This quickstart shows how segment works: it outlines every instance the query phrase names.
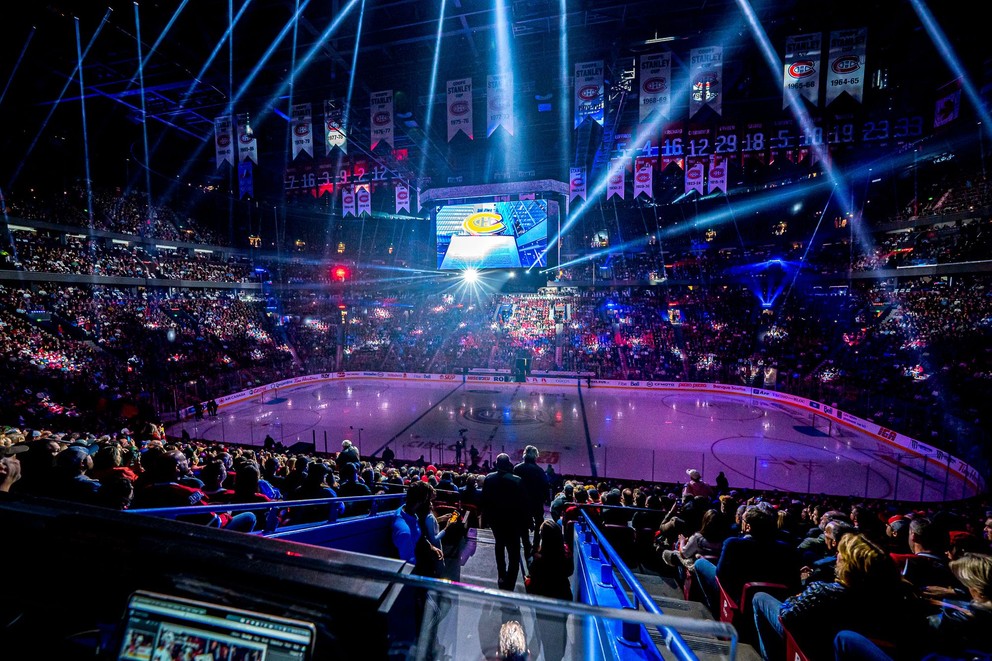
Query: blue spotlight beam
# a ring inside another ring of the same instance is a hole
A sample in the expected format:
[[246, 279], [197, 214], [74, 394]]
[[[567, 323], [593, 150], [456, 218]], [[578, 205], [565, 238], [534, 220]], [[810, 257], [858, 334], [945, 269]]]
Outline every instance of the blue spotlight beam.
[[[87, 211], [90, 230], [94, 228], [93, 201], [89, 154], [88, 133], [85, 98], [81, 98], [80, 104], [83, 134], [84, 154], [84, 164], [86, 175], [87, 201]], [[83, 59], [83, 52], [78, 17], [74, 17], [77, 57], [77, 70], [81, 97], [84, 97], [85, 88], [82, 63]]]
[[[108, 21], [113, 9], [108, 8], [101, 21], [80, 57], [77, 57], [77, 66], [68, 77], [56, 101], [51, 107], [43, 122], [24, 156], [20, 159], [8, 184], [7, 189], [12, 189], [29, 156], [32, 152], [58, 106], [64, 97], [69, 87], [74, 80], [82, 62], [88, 54], [100, 33]], [[78, 30], [78, 18], [74, 29]]]
[[441, 0], [441, 4], [436, 36], [430, 81], [427, 98], [427, 108], [424, 129], [424, 141], [421, 147], [421, 158], [418, 170], [418, 176], [422, 178], [426, 167], [427, 157], [427, 152], [430, 142], [429, 132], [431, 127], [437, 83], [437, 79], [441, 50], [442, 38], [446, 7], [446, 0]]
[[134, 14], [136, 30], [136, 41], [137, 57], [139, 64], [137, 75], [139, 80], [142, 126], [143, 145], [145, 160], [146, 197], [148, 209], [148, 218], [153, 220], [155, 213], [152, 198], [150, 166], [146, 103], [144, 83], [144, 67], [145, 61], [142, 57], [142, 48], [139, 3], [134, 1]]
[[359, 50], [363, 29], [365, 10], [365, 0], [362, 1], [359, 13], [359, 18], [355, 38], [355, 44], [353, 52], [348, 86], [345, 101], [345, 106], [343, 110], [343, 126], [346, 137], [349, 132], [350, 126], [350, 113], [357, 67]]
[[992, 118], [976, 87], [967, 74], [961, 62], [942, 29], [923, 0], [910, 0], [910, 3], [937, 49], [939, 54], [956, 78], [960, 79], [963, 90], [982, 122], [984, 132], [992, 138]]
[[[129, 88], [135, 83], [136, 78], [143, 75], [143, 70], [147, 65], [151, 57], [156, 51], [171, 29], [179, 16], [188, 4], [189, 0], [182, 0], [181, 4], [177, 7], [169, 21], [149, 50], [147, 55], [143, 60], [140, 54], [140, 48], [138, 59], [138, 68], [134, 76], [133, 75], [126, 87]], [[137, 2], [135, 2], [135, 11], [138, 12]]]
[[33, 25], [21, 50], [14, 67], [9, 76], [2, 93], [0, 93], [0, 105], [1, 105], [18, 70], [22, 62], [29, 45], [36, 31], [36, 29]]

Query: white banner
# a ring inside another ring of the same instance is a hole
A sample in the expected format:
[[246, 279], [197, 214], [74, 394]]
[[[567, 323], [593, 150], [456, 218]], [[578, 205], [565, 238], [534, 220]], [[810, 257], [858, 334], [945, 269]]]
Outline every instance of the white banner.
[[608, 175], [607, 201], [610, 199], [617, 194], [621, 199], [625, 199], [625, 159], [621, 158], [611, 159]]
[[578, 128], [586, 119], [591, 119], [602, 126], [604, 122], [604, 102], [605, 96], [603, 76], [604, 67], [602, 61], [592, 61], [588, 62], [576, 63], [574, 67], [574, 92], [573, 96], [574, 112], [574, 128]]
[[447, 139], [449, 143], [460, 130], [470, 139], [474, 139], [473, 126], [473, 112], [472, 81], [471, 77], [447, 81]]
[[231, 116], [221, 116], [214, 119], [215, 137], [215, 146], [216, 166], [219, 167], [223, 162], [227, 162], [233, 166], [235, 162], [234, 152], [232, 119]]
[[409, 186], [404, 183], [397, 183], [395, 187], [395, 212], [398, 213], [404, 210], [408, 212], [410, 211], [410, 193]]
[[373, 92], [370, 99], [370, 123], [371, 149], [375, 149], [377, 145], [381, 142], [394, 147], [393, 100], [393, 94], [392, 90]]
[[503, 73], [487, 76], [487, 137], [491, 135], [498, 126], [502, 126], [510, 135], [514, 135], [514, 121], [513, 108], [514, 104], [513, 73]]
[[685, 172], [685, 194], [689, 194], [692, 190], [696, 190], [700, 195], [704, 195], [704, 161], [700, 158], [689, 157], [687, 160], [687, 168]]
[[783, 109], [789, 106], [790, 95], [787, 90], [793, 90], [799, 98], [805, 98], [814, 105], [819, 105], [819, 85], [821, 62], [821, 47], [822, 37], [820, 33], [793, 35], [787, 37], [784, 62], [783, 97]]
[[670, 117], [671, 107], [671, 52], [667, 52], [656, 54], [642, 55], [640, 59], [639, 84], [639, 122], [644, 123], [655, 110], [665, 117]]
[[841, 93], [846, 92], [857, 102], [861, 103], [864, 84], [867, 28], [832, 31], [830, 35], [829, 60], [826, 83], [826, 104], [828, 105], [839, 97]]
[[722, 47], [692, 48], [690, 55], [690, 118], [706, 105], [712, 108], [718, 115], [722, 114], [722, 79], [723, 75], [722, 52]]
[[311, 104], [307, 103], [293, 105], [291, 109], [292, 157], [294, 160], [302, 151], [313, 157], [313, 146], [312, 123]]
[[728, 162], [725, 155], [712, 154], [710, 157], [710, 164], [707, 191], [708, 189], [708, 194], [718, 190], [727, 193], [727, 166]]
[[635, 159], [634, 183], [633, 194], [635, 199], [643, 193], [649, 198], [653, 198], [653, 159], [648, 157], [639, 157]]
[[343, 123], [343, 111], [340, 105], [333, 100], [325, 100], [324, 107], [324, 111], [325, 121], [324, 125], [326, 154], [329, 156], [334, 147], [340, 148], [343, 153], [347, 153], [347, 140]]
[[960, 109], [961, 92], [960, 81], [955, 81], [954, 83], [945, 86], [938, 91], [939, 97], [936, 102], [934, 117], [934, 128], [938, 128], [947, 124], [958, 118]]
[[355, 191], [357, 214], [359, 216], [367, 215], [372, 216], [371, 199], [371, 194], [368, 184], [364, 184], [362, 185], [356, 186]]
[[247, 113], [237, 115], [238, 147], [238, 157], [239, 161], [250, 160], [258, 165], [257, 152], [257, 142], [250, 125], [249, 115]]
[[569, 202], [577, 197], [586, 200], [587, 189], [585, 168], [580, 167], [570, 168], [569, 189]]
[[342, 218], [346, 217], [349, 215], [356, 216], [356, 198], [354, 190], [349, 186], [344, 186], [342, 189]]

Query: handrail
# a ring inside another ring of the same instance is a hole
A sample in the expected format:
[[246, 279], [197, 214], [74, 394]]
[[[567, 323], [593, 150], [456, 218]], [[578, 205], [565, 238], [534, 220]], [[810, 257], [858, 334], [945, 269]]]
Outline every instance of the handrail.
[[[286, 508], [297, 508], [313, 506], [367, 502], [372, 502], [369, 512], [355, 516], [368, 518], [384, 513], [379, 507], [380, 503], [393, 500], [400, 501], [405, 499], [405, 493], [385, 494], [300, 500], [278, 500], [256, 503], [220, 503], [178, 507], [129, 509], [124, 512], [173, 519], [183, 516], [222, 512], [269, 511]], [[267, 517], [263, 532], [267, 533], [274, 532], [277, 527]], [[338, 513], [331, 511], [326, 522], [331, 523], [338, 521]]]
[[[664, 615], [663, 611], [656, 604], [650, 594], [646, 591], [596, 525], [586, 511], [580, 511], [585, 524], [596, 539], [601, 551], [601, 556], [609, 560], [615, 572], [619, 573], [633, 594], [635, 608], [642, 606], [646, 611], [655, 615]], [[658, 629], [672, 653], [679, 659], [687, 661], [698, 661], [695, 654], [677, 631], [673, 627], [659, 626]], [[737, 630], [725, 623], [711, 623], [714, 625], [708, 628], [711, 633], [719, 628], [721, 634], [730, 637], [730, 659], [736, 658]]]

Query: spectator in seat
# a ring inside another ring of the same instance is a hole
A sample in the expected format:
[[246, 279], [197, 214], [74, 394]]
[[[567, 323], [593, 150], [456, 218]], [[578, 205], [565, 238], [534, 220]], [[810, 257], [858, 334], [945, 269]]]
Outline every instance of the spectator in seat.
[[988, 658], [992, 653], [992, 556], [984, 554], [966, 554], [950, 563], [950, 570], [967, 591], [970, 601], [944, 601], [940, 612], [929, 617], [929, 624], [932, 630], [934, 652], [946, 658]]
[[29, 448], [23, 444], [16, 444], [7, 446], [0, 446], [0, 493], [8, 493], [12, 485], [18, 481], [21, 477], [21, 465], [17, 455], [27, 452]]
[[711, 610], [716, 614], [720, 597], [718, 583], [734, 600], [739, 599], [744, 585], [750, 582], [769, 582], [783, 584], [792, 588], [798, 588], [800, 584], [799, 569], [799, 557], [795, 549], [775, 539], [776, 531], [776, 519], [767, 512], [756, 506], [750, 506], [744, 513], [742, 523], [742, 537], [728, 538], [723, 544], [719, 559], [716, 564], [705, 558], [698, 559], [693, 565], [704, 596]]
[[86, 448], [79, 446], [70, 446], [56, 456], [54, 472], [48, 495], [52, 497], [87, 504], [96, 504], [100, 482], [90, 477], [88, 473], [93, 467], [93, 459]]
[[[341, 466], [340, 473], [340, 479], [337, 492], [340, 497], [345, 497], [368, 496], [372, 494], [371, 488], [359, 479], [355, 464], [350, 463], [346, 463]], [[370, 504], [367, 502], [352, 502], [346, 504], [345, 514], [349, 516], [355, 515], [366, 514], [370, 511]]]
[[909, 545], [912, 556], [906, 558], [902, 570], [902, 576], [920, 591], [930, 586], [960, 587], [949, 567], [946, 555], [949, 537], [946, 530], [924, 517], [916, 517], [909, 524]]
[[753, 601], [755, 623], [758, 634], [760, 651], [766, 661], [774, 661], [785, 657], [784, 637], [787, 628], [802, 650], [813, 660], [831, 658], [834, 638], [841, 630], [855, 631], [871, 637], [890, 639], [909, 624], [907, 617], [907, 594], [894, 564], [886, 551], [862, 535], [857, 533], [844, 536], [839, 544], [836, 565], [836, 582], [812, 582], [798, 595], [781, 601], [762, 591], [755, 595]]
[[236, 503], [249, 503], [272, 502], [271, 498], [262, 493], [259, 485], [261, 477], [258, 465], [252, 461], [241, 461], [236, 468], [236, 478], [233, 498], [231, 502]]
[[716, 556], [720, 554], [728, 529], [724, 516], [717, 509], [711, 509], [704, 513], [699, 529], [688, 537], [680, 535], [676, 548], [663, 550], [662, 559], [665, 564], [672, 567], [692, 567], [697, 559], [704, 556]]
[[824, 531], [826, 550], [825, 556], [809, 565], [805, 565], [800, 572], [803, 585], [816, 581], [832, 582], [835, 578], [835, 567], [837, 550], [839, 543], [845, 535], [856, 533], [854, 526], [842, 520], [829, 521]]
[[[171, 450], [156, 458], [148, 469], [150, 482], [136, 490], [133, 503], [135, 509], [197, 506], [210, 504], [208, 497], [201, 489], [181, 484], [178, 480], [188, 472], [188, 461], [184, 453], [178, 450]], [[179, 519], [237, 531], [248, 532], [254, 529], [257, 519], [252, 512], [243, 512], [233, 516], [227, 512], [219, 512], [215, 514], [196, 515]]]
[[[303, 484], [292, 493], [292, 500], [306, 500], [336, 498], [338, 495], [327, 482], [328, 477], [333, 478], [330, 465], [320, 462], [313, 462], [309, 467]], [[344, 513], [344, 504], [340, 502], [335, 502], [328, 505], [317, 505], [305, 507], [291, 507], [288, 514], [288, 523], [292, 525], [303, 523], [314, 523], [329, 520]]]
[[[526, 503], [528, 518], [528, 533], [523, 536], [523, 544], [525, 556], [532, 557], [532, 547], [536, 544], [540, 527], [544, 519], [544, 509], [549, 497], [549, 486], [548, 477], [544, 470], [539, 467], [536, 461], [539, 455], [538, 449], [532, 445], [527, 445], [524, 451], [523, 460], [513, 468], [513, 474], [521, 478], [526, 496]], [[534, 536], [533, 545], [530, 536], [530, 530]]]
[[[420, 520], [424, 508], [428, 507], [432, 489], [427, 483], [418, 481], [410, 485], [406, 493], [405, 502], [396, 512], [392, 527], [391, 537], [399, 558], [415, 566], [417, 559], [417, 544], [423, 535]], [[438, 561], [443, 558], [443, 554], [439, 548], [437, 554]]]
[[137, 475], [130, 467], [123, 465], [123, 452], [120, 446], [115, 444], [108, 444], [99, 448], [93, 458], [93, 470], [89, 472], [91, 477], [100, 481], [108, 479], [115, 475], [121, 475], [132, 481], [137, 480]]
[[574, 502], [574, 486], [572, 482], [566, 482], [563, 486], [561, 492], [556, 495], [551, 504], [550, 511], [552, 519], [560, 520], [564, 512], [571, 503]]

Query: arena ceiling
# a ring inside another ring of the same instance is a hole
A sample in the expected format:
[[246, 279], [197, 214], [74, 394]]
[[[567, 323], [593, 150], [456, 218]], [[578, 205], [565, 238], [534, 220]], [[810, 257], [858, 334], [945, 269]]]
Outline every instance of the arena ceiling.
[[[398, 142], [405, 141], [413, 154], [430, 140], [443, 143], [442, 126], [423, 133], [429, 82], [439, 44], [437, 80], [473, 75], [478, 95], [497, 58], [499, 6], [505, 7], [519, 95], [558, 106], [567, 102], [560, 63], [563, 5], [570, 62], [603, 58], [608, 82], [617, 83], [639, 54], [669, 47], [677, 60], [694, 47], [723, 43], [726, 61], [735, 63], [725, 77], [740, 103], [780, 105], [780, 83], [769, 75], [739, 0], [644, 1], [552, 0], [444, 0], [444, 19], [439, 23], [442, 0], [180, 0], [134, 3], [115, 0], [110, 7], [94, 2], [57, 0], [19, 8], [18, 15], [5, 17], [5, 36], [0, 53], [0, 115], [6, 130], [0, 146], [5, 154], [0, 180], [10, 187], [16, 175], [45, 173], [67, 164], [81, 172], [87, 150], [94, 180], [103, 169], [116, 176], [130, 159], [142, 162], [146, 137], [152, 147], [151, 166], [159, 173], [176, 172], [189, 158], [204, 161], [200, 173], [210, 173], [211, 154], [198, 146], [211, 138], [213, 118], [231, 106], [265, 118], [255, 133], [273, 136], [259, 148], [284, 152], [289, 98], [320, 104], [324, 98], [343, 97], [353, 87], [353, 115], [367, 118], [369, 93], [378, 89], [395, 89]], [[747, 4], [773, 45], [780, 47], [786, 35], [868, 25], [877, 70], [892, 78], [883, 103], [900, 103], [953, 78], [933, 47], [920, 48], [928, 39], [909, 1], [801, 3], [790, 1]], [[980, 21], [969, 20], [966, 9], [944, 2], [931, 8], [965, 61], [981, 70]], [[555, 113], [535, 120], [536, 144], [555, 145], [562, 133]], [[238, 17], [232, 34], [227, 32], [232, 16]]]

